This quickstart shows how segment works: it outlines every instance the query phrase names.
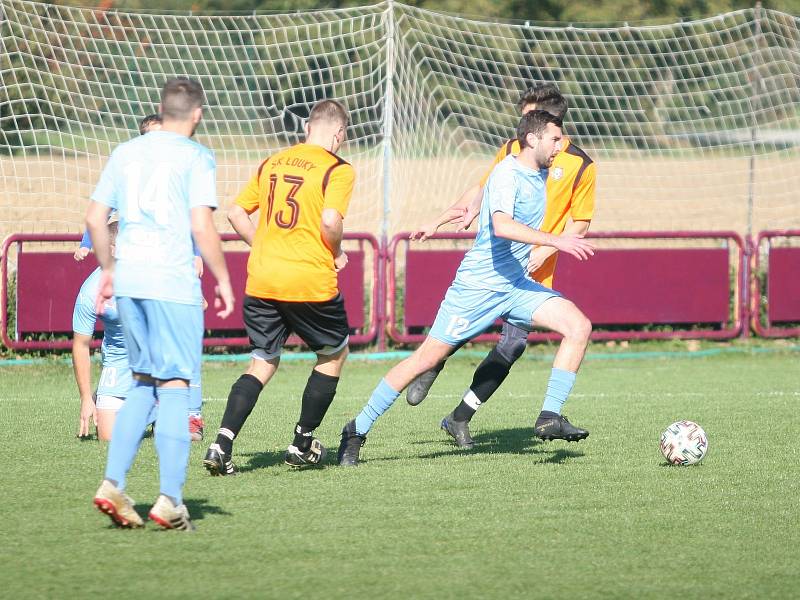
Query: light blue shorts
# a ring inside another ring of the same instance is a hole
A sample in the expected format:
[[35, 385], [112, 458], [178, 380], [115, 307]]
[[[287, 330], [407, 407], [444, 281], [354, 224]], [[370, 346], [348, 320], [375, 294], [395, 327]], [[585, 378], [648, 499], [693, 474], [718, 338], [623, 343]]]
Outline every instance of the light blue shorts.
[[194, 380], [200, 372], [204, 326], [202, 306], [162, 301], [124, 297], [118, 297], [117, 302], [120, 319], [124, 332], [131, 370], [136, 373], [149, 375], [154, 378], [164, 380], [177, 379]]
[[456, 281], [450, 286], [440, 307], [429, 335], [434, 338], [450, 345], [458, 345], [484, 332], [498, 320], [502, 319], [522, 329], [531, 331], [534, 312], [548, 299], [561, 296], [561, 294], [532, 280], [525, 279], [519, 281], [511, 292], [499, 292], [463, 286]]

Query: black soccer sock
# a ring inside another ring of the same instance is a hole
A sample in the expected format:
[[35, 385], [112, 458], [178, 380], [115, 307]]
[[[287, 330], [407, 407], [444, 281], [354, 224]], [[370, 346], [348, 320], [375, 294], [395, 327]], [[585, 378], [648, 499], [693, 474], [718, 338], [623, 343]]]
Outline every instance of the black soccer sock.
[[233, 442], [255, 406], [263, 386], [256, 376], [244, 373], [233, 385], [229, 395], [216, 442], [225, 454], [231, 455]]
[[300, 417], [295, 429], [293, 445], [302, 451], [306, 451], [310, 446], [312, 438], [311, 434], [321, 423], [335, 395], [339, 377], [331, 376], [312, 370], [303, 393]]
[[507, 376], [513, 363], [499, 353], [498, 348], [493, 348], [475, 371], [470, 389], [480, 401], [482, 403], [486, 402], [500, 386]]

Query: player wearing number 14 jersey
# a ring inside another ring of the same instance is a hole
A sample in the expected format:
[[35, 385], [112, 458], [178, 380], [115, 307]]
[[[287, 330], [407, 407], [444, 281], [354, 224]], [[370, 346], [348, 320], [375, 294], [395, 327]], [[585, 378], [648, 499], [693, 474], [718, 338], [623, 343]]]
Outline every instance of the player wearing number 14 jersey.
[[[337, 273], [347, 264], [347, 257], [341, 248], [343, 222], [354, 186], [355, 175], [352, 166], [335, 154], [345, 137], [348, 117], [345, 107], [333, 100], [323, 100], [313, 107], [306, 125], [306, 141], [276, 154], [264, 161], [236, 201], [228, 216], [233, 228], [251, 248], [243, 309], [244, 323], [253, 348], [248, 369], [232, 386], [216, 442], [210, 446], [203, 463], [211, 475], [230, 475], [236, 472], [231, 458], [233, 443], [255, 405], [261, 391], [277, 370], [282, 346], [291, 333], [296, 333], [318, 356], [303, 393], [300, 415], [294, 431], [294, 438], [285, 455], [285, 463], [296, 468], [320, 465], [327, 451], [312, 433], [321, 423], [334, 397], [341, 369], [346, 358], [349, 328], [342, 297], [338, 290]], [[255, 226], [248, 216], [258, 209], [259, 223]]]

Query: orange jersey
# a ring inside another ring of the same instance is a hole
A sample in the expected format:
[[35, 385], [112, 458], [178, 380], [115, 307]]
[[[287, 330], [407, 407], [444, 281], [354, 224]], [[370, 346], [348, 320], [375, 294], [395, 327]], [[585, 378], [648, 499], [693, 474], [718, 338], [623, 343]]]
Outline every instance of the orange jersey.
[[294, 302], [320, 302], [329, 300], [338, 294], [338, 282], [331, 251], [323, 240], [321, 233], [322, 211], [327, 208], [336, 209], [344, 218], [352, 195], [355, 178], [354, 170], [350, 164], [320, 146], [301, 143], [276, 154], [264, 161], [235, 202], [249, 214], [259, 209], [259, 219], [248, 262], [246, 294], [258, 298]]
[[[558, 235], [563, 232], [570, 217], [575, 221], [592, 219], [594, 210], [596, 179], [596, 168], [591, 158], [582, 150], [564, 138], [564, 146], [551, 165], [546, 183], [546, 208], [541, 231]], [[558, 253], [554, 253], [537, 271], [532, 274], [532, 278], [546, 286], [552, 288]], [[485, 186], [491, 172], [497, 164], [510, 154], [517, 155], [520, 151], [519, 140], [511, 139], [497, 153], [493, 163], [481, 181], [481, 186]]]

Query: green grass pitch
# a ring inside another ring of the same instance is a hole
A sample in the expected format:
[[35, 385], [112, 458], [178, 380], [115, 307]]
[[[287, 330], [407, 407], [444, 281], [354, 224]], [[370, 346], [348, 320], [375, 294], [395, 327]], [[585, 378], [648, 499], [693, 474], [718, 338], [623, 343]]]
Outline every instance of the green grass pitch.
[[[116, 530], [90, 504], [105, 465], [105, 444], [75, 439], [78, 403], [68, 364], [0, 368], [0, 411], [4, 424], [0, 495], [0, 583], [3, 597], [228, 598], [786, 598], [800, 594], [798, 402], [800, 398], [798, 353], [781, 353], [586, 361], [565, 413], [592, 432], [582, 443], [540, 442], [531, 437], [532, 420], [539, 409], [549, 369], [547, 362], [522, 359], [498, 394], [479, 411], [471, 426], [478, 445], [471, 453], [457, 450], [437, 424], [457, 403], [479, 358], [454, 358], [422, 406], [411, 408], [402, 397], [377, 424], [362, 451], [363, 464], [354, 470], [333, 466], [341, 426], [361, 408], [375, 384], [394, 362], [351, 362], [346, 365], [337, 397], [318, 435], [330, 450], [328, 468], [294, 473], [282, 464], [310, 362], [286, 362], [263, 394], [234, 449], [241, 476], [211, 479], [202, 468], [201, 458], [219, 423], [229, 387], [241, 371], [243, 363], [209, 363], [204, 366], [206, 442], [193, 445], [185, 498], [198, 529], [194, 534], [158, 531], [151, 523], [145, 531]], [[668, 467], [658, 451], [659, 432], [676, 419], [694, 419], [706, 429], [711, 447], [707, 458], [695, 467]], [[152, 439], [145, 439], [127, 487], [143, 515], [157, 496], [157, 465]]]

